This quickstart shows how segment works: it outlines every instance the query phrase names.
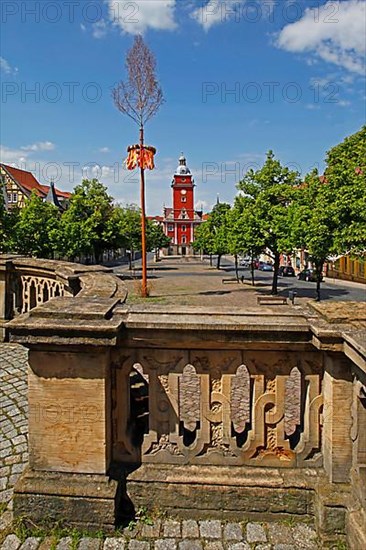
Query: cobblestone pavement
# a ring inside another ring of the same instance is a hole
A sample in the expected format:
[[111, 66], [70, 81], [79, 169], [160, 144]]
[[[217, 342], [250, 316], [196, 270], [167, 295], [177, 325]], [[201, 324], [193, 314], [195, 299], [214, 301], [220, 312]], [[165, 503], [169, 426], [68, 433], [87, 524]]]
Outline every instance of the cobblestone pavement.
[[142, 525], [135, 533], [128, 531], [120, 536], [102, 539], [98, 538], [84, 537], [79, 540], [71, 537], [65, 537], [57, 540], [49, 538], [42, 540], [35, 537], [29, 537], [22, 543], [15, 534], [8, 535], [0, 549], [5, 550], [135, 550], [317, 550], [321, 548], [317, 542], [315, 530], [302, 522], [292, 526], [282, 523], [266, 523], [251, 522], [246, 524], [237, 522], [233, 523], [216, 520], [197, 521], [193, 520], [178, 521], [174, 520], [157, 520], [151, 525]]
[[23, 346], [0, 343], [0, 408], [1, 412], [0, 429], [0, 503], [7, 503], [11, 509], [11, 500], [14, 485], [28, 460], [27, 425], [27, 359], [28, 351]]

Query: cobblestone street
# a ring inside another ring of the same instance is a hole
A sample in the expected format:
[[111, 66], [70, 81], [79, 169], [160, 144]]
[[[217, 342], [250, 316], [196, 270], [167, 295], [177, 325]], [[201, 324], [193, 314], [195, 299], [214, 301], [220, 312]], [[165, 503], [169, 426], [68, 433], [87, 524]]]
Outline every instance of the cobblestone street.
[[14, 485], [28, 460], [27, 429], [27, 357], [28, 351], [21, 346], [9, 344], [0, 344], [0, 404], [1, 412], [0, 435], [0, 503], [7, 503], [10, 510], [12, 505], [11, 497]]
[[51, 538], [42, 540], [36, 537], [28, 537], [22, 544], [19, 538], [13, 534], [7, 536], [0, 550], [131, 550], [259, 550], [317, 550], [321, 547], [317, 543], [315, 531], [307, 525], [302, 523], [291, 526], [281, 523], [262, 524], [257, 522], [241, 523], [228, 523], [215, 520], [196, 521], [192, 520], [179, 521], [175, 520], [156, 520], [154, 524], [150, 525], [143, 524], [132, 530], [126, 529], [124, 534], [117, 537], [95, 538], [85, 536], [80, 539], [73, 537], [64, 537], [57, 541]]

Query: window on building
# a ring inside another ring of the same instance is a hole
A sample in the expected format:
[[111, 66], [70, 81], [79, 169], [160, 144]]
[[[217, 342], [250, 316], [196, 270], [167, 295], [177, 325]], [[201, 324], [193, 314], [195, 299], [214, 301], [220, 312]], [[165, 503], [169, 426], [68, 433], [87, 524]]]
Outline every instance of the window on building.
[[13, 193], [13, 203], [17, 203], [18, 199], [17, 193]]
[[182, 232], [185, 232], [186, 230], [186, 225], [182, 225], [182, 226], [181, 230], [182, 228]]
[[172, 232], [174, 229], [173, 225], [168, 225], [168, 232]]
[[181, 202], [184, 203], [186, 202], [187, 198], [183, 196], [181, 198]]
[[182, 236], [182, 243], [185, 244], [186, 242], [186, 236]]
[[12, 201], [12, 194], [10, 193], [7, 194], [7, 199], [8, 203], [11, 203]]

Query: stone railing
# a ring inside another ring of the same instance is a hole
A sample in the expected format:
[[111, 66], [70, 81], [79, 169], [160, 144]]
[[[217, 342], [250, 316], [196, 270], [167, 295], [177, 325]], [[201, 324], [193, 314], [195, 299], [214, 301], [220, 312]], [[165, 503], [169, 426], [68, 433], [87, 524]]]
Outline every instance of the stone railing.
[[366, 410], [365, 406], [366, 366], [362, 324], [349, 319], [329, 319], [321, 307], [307, 311], [295, 307], [285, 313], [263, 308], [233, 311], [186, 308], [168, 313], [160, 306], [128, 306], [123, 303], [126, 295], [122, 282], [109, 273], [86, 274], [82, 289], [74, 296], [58, 296], [5, 324], [10, 341], [29, 347], [29, 467], [16, 486], [14, 508], [17, 515], [25, 514], [37, 521], [46, 516], [76, 525], [111, 528], [132, 514], [133, 506], [159, 507], [181, 515], [252, 517], [267, 519], [292, 516], [315, 519], [319, 535], [324, 541], [346, 535], [351, 549], [366, 547], [365, 532]]
[[[113, 288], [118, 295], [117, 278], [110, 275], [106, 277], [112, 270], [98, 266], [87, 266], [73, 263], [49, 260], [39, 260], [31, 258], [12, 255], [0, 255], [0, 341], [6, 337], [4, 328], [5, 322], [29, 311], [53, 298], [66, 296], [89, 295], [113, 294]], [[95, 276], [103, 274], [102, 278]], [[99, 286], [104, 285], [104, 290]]]

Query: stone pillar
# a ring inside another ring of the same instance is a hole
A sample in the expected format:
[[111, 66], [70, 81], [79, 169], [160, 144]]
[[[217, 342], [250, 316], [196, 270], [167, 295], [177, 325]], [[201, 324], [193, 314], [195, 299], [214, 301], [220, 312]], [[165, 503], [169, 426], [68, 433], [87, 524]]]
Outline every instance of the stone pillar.
[[31, 350], [29, 356], [28, 396], [29, 406], [29, 465], [34, 470], [41, 470], [80, 473], [106, 474], [109, 466], [111, 442], [110, 429], [110, 398], [109, 349], [90, 351], [78, 350], [72, 352], [66, 349], [47, 351]]
[[14, 515], [29, 517], [34, 523], [43, 522], [47, 517], [51, 522], [62, 521], [69, 525], [86, 526], [92, 530], [102, 528], [113, 531], [115, 522], [115, 500], [119, 483], [109, 479], [112, 440], [111, 433], [111, 401], [109, 348], [82, 348], [71, 350], [55, 346], [53, 350], [30, 349], [28, 380], [29, 422], [29, 467], [22, 475], [15, 488], [14, 495]]
[[348, 483], [350, 479], [350, 472], [352, 465], [352, 442], [351, 438], [353, 390], [351, 367], [349, 360], [341, 354], [332, 354], [326, 353], [325, 358], [324, 389], [323, 432], [323, 447], [324, 467], [331, 483]]

